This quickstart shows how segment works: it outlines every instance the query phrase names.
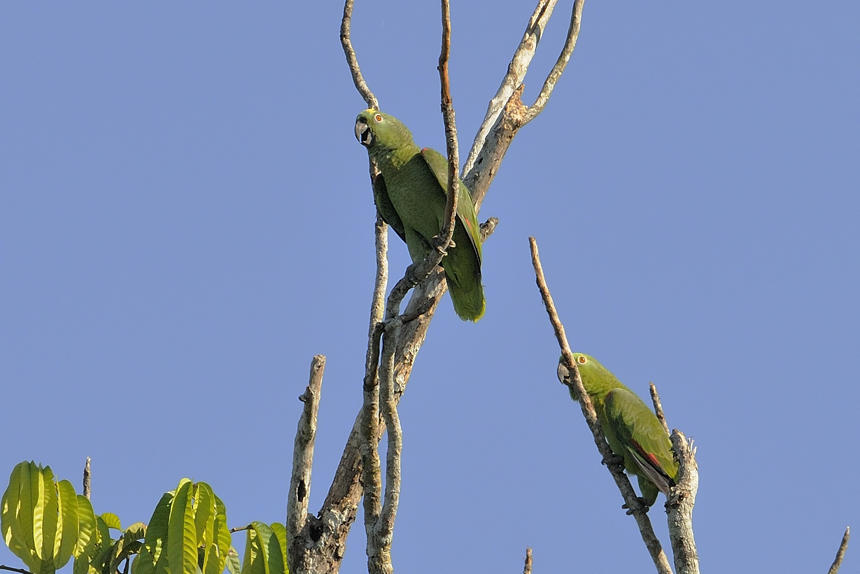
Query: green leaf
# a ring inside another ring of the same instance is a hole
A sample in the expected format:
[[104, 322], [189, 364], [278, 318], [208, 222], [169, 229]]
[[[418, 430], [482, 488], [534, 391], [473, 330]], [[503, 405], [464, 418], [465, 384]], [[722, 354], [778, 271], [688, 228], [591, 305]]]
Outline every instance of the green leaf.
[[230, 574], [240, 574], [241, 570], [241, 567], [238, 553], [235, 548], [231, 546], [227, 554], [226, 567], [229, 573]]
[[47, 465], [38, 472], [30, 473], [37, 478], [35, 482], [37, 495], [34, 506], [34, 517], [33, 521], [35, 550], [37, 554], [42, 560], [41, 571], [53, 571], [54, 546], [59, 517], [58, 512], [57, 491], [53, 473]]
[[[19, 555], [32, 570], [38, 570], [38, 562], [32, 562], [32, 560], [39, 561], [33, 534], [34, 526], [34, 507], [32, 491], [34, 475], [41, 475], [34, 462], [24, 462], [18, 465], [19, 473], [19, 501], [16, 519], [17, 534], [13, 533], [28, 549], [26, 556]], [[30, 562], [27, 561], [27, 556], [32, 557]]]
[[224, 570], [219, 568], [219, 564], [223, 561], [219, 549], [216, 543], [212, 542], [205, 549], [204, 561], [201, 570], [203, 574], [220, 574]]
[[12, 552], [20, 558], [26, 564], [32, 568], [34, 561], [38, 560], [32, 548], [32, 534], [27, 540], [25, 527], [18, 518], [21, 511], [21, 484], [23, 478], [29, 470], [30, 463], [25, 461], [16, 465], [10, 475], [9, 485], [3, 495], [0, 510], [0, 527], [5, 542]]
[[106, 512], [100, 515], [101, 519], [108, 528], [114, 528], [112, 529], [122, 530], [121, 523], [119, 517], [115, 514]]
[[[215, 542], [216, 542], [219, 552], [218, 570], [219, 574], [223, 572], [231, 549], [231, 544], [232, 538], [227, 524], [226, 509], [225, 505], [217, 495], [214, 495], [215, 506], [214, 529]], [[236, 559], [238, 563], [238, 554], [236, 554]]]
[[172, 492], [168, 492], [163, 494], [156, 506], [151, 517], [146, 531], [145, 544], [152, 555], [154, 560], [158, 560], [161, 554], [164, 542], [167, 537], [170, 512], [172, 503], [174, 496]]
[[74, 488], [69, 481], [64, 480], [57, 483], [57, 497], [59, 512], [59, 520], [55, 535], [53, 565], [55, 569], [59, 569], [67, 563], [71, 557], [75, 548], [79, 534], [78, 511], [77, 507], [78, 503]]
[[171, 505], [168, 526], [167, 546], [168, 562], [171, 574], [197, 574], [197, 554], [196, 533], [191, 496], [190, 496], [192, 484], [187, 478], [183, 478], [180, 482]]
[[273, 523], [270, 526], [272, 533], [269, 544], [269, 570], [270, 574], [288, 574], [287, 551], [287, 538], [285, 524]]
[[96, 545], [98, 541], [98, 534], [96, 520], [90, 501], [82, 495], [77, 495], [78, 538], [73, 552], [75, 557], [84, 556], [89, 555]]
[[214, 494], [210, 486], [204, 482], [197, 482], [194, 486], [195, 510], [195, 518], [196, 538], [198, 545], [206, 546], [213, 541], [214, 514], [215, 510]]
[[123, 536], [129, 541], [134, 540], [144, 540], [147, 530], [147, 525], [142, 522], [136, 522], [128, 527], [125, 531]]
[[268, 526], [262, 523], [254, 522], [247, 529], [245, 552], [242, 564], [241, 574], [268, 574], [267, 569], [267, 561], [265, 555], [268, 549], [266, 541], [262, 540], [261, 532], [270, 536], [271, 532]]
[[152, 555], [145, 545], [140, 550], [140, 551], [131, 564], [130, 570], [131, 574], [154, 574], [154, 560]]
[[90, 501], [82, 495], [77, 495], [77, 502], [79, 534], [74, 552], [75, 558], [73, 568], [73, 574], [87, 574], [91, 571], [90, 564], [99, 547], [100, 533], [99, 534], [100, 523], [93, 511]]

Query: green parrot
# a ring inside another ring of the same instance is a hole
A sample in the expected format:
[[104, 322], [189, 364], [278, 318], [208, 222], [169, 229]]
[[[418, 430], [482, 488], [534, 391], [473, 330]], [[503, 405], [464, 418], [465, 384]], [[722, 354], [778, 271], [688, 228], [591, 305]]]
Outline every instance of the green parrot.
[[[624, 385], [607, 369], [593, 357], [580, 353], [573, 353], [585, 389], [594, 405], [601, 427], [614, 454], [622, 458], [625, 470], [637, 476], [643, 501], [649, 507], [656, 501], [658, 490], [668, 496], [669, 488], [674, 485], [678, 470], [678, 465], [673, 456], [669, 435], [656, 416], [637, 395]], [[566, 385], [573, 380], [561, 357], [557, 370], [559, 381]], [[568, 386], [572, 399], [577, 400], [573, 386]]]
[[[417, 147], [409, 130], [393, 116], [368, 108], [357, 115], [355, 126], [355, 135], [359, 142], [367, 148], [369, 156], [375, 161], [381, 173], [373, 183], [374, 199], [379, 214], [406, 243], [413, 262], [421, 261], [431, 248], [431, 240], [442, 229], [447, 193], [448, 166], [446, 158], [433, 149]], [[442, 262], [455, 311], [461, 319], [477, 321], [484, 315], [485, 301], [481, 279], [481, 237], [475, 209], [468, 189], [460, 180], [456, 222], [453, 236], [454, 246], [449, 248]]]

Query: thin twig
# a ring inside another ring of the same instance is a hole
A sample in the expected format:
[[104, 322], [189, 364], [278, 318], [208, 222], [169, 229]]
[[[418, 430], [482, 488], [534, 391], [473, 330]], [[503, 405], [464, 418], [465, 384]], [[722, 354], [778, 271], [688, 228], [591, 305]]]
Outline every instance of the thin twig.
[[695, 457], [696, 449], [677, 428], [671, 435], [672, 446], [679, 463], [679, 469], [675, 486], [671, 487], [666, 505], [668, 517], [669, 534], [674, 556], [675, 567], [678, 574], [699, 574], [699, 561], [693, 532], [692, 519], [692, 514], [698, 487], [698, 472]]
[[298, 539], [298, 534], [304, 527], [307, 519], [316, 431], [321, 390], [326, 361], [325, 355], [315, 355], [311, 362], [308, 386], [299, 398], [304, 404], [303, 412], [299, 420], [294, 442], [293, 461], [288, 502], [286, 526], [289, 540]]
[[[593, 405], [584, 388], [576, 362], [573, 358], [563, 325], [558, 315], [542, 269], [536, 239], [529, 237], [531, 256], [536, 278], [536, 282], [558, 342], [561, 348], [566, 367], [572, 375], [571, 382], [587, 424], [592, 433], [594, 441], [604, 461], [613, 459], [613, 454], [600, 427]], [[654, 532], [646, 510], [636, 495], [621, 465], [607, 464], [628, 508], [636, 521], [645, 544], [659, 573], [664, 574], [671, 574], [671, 567], [659, 541]]]
[[234, 527], [230, 529], [229, 530], [230, 534], [250, 529], [253, 526], [250, 524], [247, 525], [238, 527]]
[[533, 558], [532, 552], [532, 548], [527, 547], [524, 565], [523, 574], [532, 574]]
[[346, 0], [344, 7], [342, 21], [340, 31], [340, 38], [342, 46], [353, 81], [356, 88], [364, 99], [369, 108], [379, 109], [378, 101], [368, 86], [362, 74], [358, 63], [356, 54], [352, 46], [351, 39], [351, 22], [354, 0]]
[[828, 574], [836, 574], [841, 566], [847, 547], [848, 542], [850, 538], [850, 527], [847, 526], [844, 533], [838, 550], [835, 558], [829, 570]]
[[83, 495], [89, 500], [91, 497], [91, 457], [87, 457], [85, 463], [83, 474], [83, 485], [82, 483]]
[[32, 574], [31, 572], [25, 569], [23, 569], [12, 567], [5, 565], [0, 565], [0, 570], [4, 570], [14, 572], [21, 574]]
[[445, 129], [448, 164], [448, 193], [443, 220], [444, 224], [440, 232], [440, 249], [444, 250], [449, 247], [454, 233], [459, 190], [459, 157], [455, 116], [450, 90], [448, 67], [450, 56], [451, 29], [449, 0], [441, 0], [442, 14], [442, 44], [439, 58], [438, 69], [440, 78], [441, 96], [441, 108]]
[[533, 104], [529, 107], [524, 119], [524, 126], [542, 112], [548, 101], [557, 82], [563, 73], [576, 45], [580, 29], [582, 12], [585, 0], [575, 0], [572, 9], [570, 22], [565, 42], [556, 62], [545, 80], [540, 93]]
[[661, 402], [656, 387], [653, 382], [649, 382], [649, 389], [656, 416], [662, 425], [667, 434], [671, 434], [670, 433], [665, 417]]

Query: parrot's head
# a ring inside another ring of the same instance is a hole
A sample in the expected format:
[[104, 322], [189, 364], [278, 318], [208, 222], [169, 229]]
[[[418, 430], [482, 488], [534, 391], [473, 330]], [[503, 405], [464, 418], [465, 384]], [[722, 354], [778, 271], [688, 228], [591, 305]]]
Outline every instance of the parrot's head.
[[358, 141], [370, 150], [394, 150], [406, 145], [413, 144], [412, 136], [406, 126], [393, 116], [371, 109], [366, 109], [357, 116], [355, 124], [355, 134]]
[[[557, 377], [561, 383], [567, 386], [574, 400], [579, 400], [575, 393], [575, 388], [573, 384], [573, 376], [565, 364], [563, 354], [559, 360], [557, 370]], [[573, 352], [572, 354], [579, 370], [582, 377], [583, 372], [599, 365], [599, 363], [587, 354]]]

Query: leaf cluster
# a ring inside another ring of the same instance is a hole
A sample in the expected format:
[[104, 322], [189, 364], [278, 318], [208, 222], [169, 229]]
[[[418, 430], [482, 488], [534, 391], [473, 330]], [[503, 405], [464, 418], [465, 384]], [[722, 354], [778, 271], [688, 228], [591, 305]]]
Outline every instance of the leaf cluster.
[[24, 461], [15, 466], [2, 499], [2, 535], [9, 549], [22, 560], [31, 574], [53, 574], [74, 558], [73, 574], [136, 574], [221, 574], [226, 569], [232, 574], [288, 574], [286, 530], [284, 524], [255, 522], [234, 531], [246, 530], [245, 554], [241, 564], [231, 540], [231, 531], [227, 525], [226, 507], [208, 484], [183, 478], [174, 490], [164, 493], [155, 508], [148, 524], [137, 522], [124, 529], [118, 516], [108, 512], [96, 516], [88, 498], [77, 494], [69, 480], [56, 481], [50, 467]]

